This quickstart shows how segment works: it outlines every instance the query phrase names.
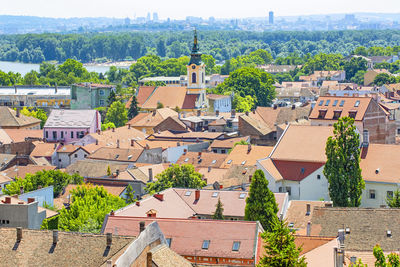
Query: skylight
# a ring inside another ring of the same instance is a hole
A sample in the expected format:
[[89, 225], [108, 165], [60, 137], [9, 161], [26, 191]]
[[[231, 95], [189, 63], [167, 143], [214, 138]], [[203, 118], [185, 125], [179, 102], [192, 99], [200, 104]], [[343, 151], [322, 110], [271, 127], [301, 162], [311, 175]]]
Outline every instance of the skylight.
[[216, 160], [214, 160], [210, 163], [213, 164], [217, 163], [216, 162]]
[[202, 245], [202, 249], [208, 249], [209, 248], [210, 240], [204, 240]]
[[335, 107], [337, 105], [338, 101], [339, 100], [334, 100], [333, 105], [331, 105]]
[[325, 104], [325, 106], [328, 106], [330, 102], [330, 100], [327, 100]]
[[232, 160], [228, 160], [227, 164], [231, 164], [232, 162]]
[[341, 100], [340, 105], [338, 106], [342, 107], [343, 107], [343, 106], [345, 102], [345, 100]]
[[244, 199], [246, 195], [246, 193], [242, 193], [239, 195], [239, 199]]
[[325, 100], [321, 100], [319, 103], [319, 106], [322, 106], [324, 101]]
[[234, 241], [233, 244], [232, 251], [239, 251], [240, 246], [240, 242], [238, 241]]
[[360, 101], [358, 99], [355, 103], [354, 107], [358, 107], [360, 105]]
[[191, 191], [187, 191], [185, 194], [185, 196], [190, 196], [191, 195]]
[[183, 161], [185, 162], [188, 162], [189, 158], [187, 158]]
[[219, 192], [213, 192], [212, 197], [214, 197], [214, 198], [218, 196]]
[[245, 160], [240, 164], [243, 165], [246, 163], [246, 160]]

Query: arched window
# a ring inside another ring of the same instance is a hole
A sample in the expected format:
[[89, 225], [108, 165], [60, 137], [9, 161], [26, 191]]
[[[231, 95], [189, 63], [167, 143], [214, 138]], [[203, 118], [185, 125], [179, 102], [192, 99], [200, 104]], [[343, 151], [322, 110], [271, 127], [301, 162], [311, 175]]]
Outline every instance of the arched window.
[[197, 83], [196, 79], [197, 77], [196, 78], [196, 73], [192, 73], [192, 83]]

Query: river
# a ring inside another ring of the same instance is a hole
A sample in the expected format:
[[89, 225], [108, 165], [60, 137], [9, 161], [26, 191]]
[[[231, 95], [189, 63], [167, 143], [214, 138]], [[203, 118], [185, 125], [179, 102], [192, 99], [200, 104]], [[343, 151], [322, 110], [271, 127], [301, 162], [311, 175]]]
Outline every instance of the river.
[[[39, 71], [40, 64], [22, 63], [18, 62], [14, 62], [0, 61], [0, 70], [4, 72], [10, 72], [8, 71], [16, 72], [20, 73], [23, 76], [32, 70]], [[110, 66], [93, 65], [89, 65], [91, 66], [84, 66], [89, 72], [93, 72], [104, 73], [109, 70]]]

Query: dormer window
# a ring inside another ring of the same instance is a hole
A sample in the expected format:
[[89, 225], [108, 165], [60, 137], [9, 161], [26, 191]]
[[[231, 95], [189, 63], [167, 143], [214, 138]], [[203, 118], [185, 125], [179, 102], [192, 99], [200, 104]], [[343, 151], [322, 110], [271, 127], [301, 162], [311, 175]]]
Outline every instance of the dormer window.
[[319, 110], [318, 120], [319, 119], [324, 119], [326, 115], [327, 111], [328, 110], [323, 109], [325, 110]]
[[357, 112], [358, 111], [349, 111], [349, 117], [355, 119]]
[[334, 113], [333, 119], [339, 119], [341, 115], [342, 111], [340, 110], [335, 110]]

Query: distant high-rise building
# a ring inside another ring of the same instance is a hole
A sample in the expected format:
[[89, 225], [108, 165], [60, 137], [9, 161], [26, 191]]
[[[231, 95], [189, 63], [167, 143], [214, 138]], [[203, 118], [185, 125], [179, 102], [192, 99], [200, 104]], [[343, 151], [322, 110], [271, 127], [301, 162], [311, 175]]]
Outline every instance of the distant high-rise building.
[[154, 22], [158, 22], [158, 14], [159, 13], [155, 12], [153, 14], [153, 20]]
[[125, 25], [129, 25], [130, 23], [130, 18], [128, 17], [126, 18], [125, 19]]
[[151, 19], [151, 15], [149, 11], [146, 18], [146, 21], [150, 21]]
[[269, 24], [274, 24], [274, 13], [275, 12], [271, 11], [269, 13]]

